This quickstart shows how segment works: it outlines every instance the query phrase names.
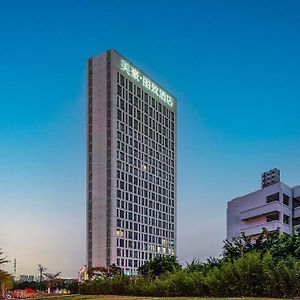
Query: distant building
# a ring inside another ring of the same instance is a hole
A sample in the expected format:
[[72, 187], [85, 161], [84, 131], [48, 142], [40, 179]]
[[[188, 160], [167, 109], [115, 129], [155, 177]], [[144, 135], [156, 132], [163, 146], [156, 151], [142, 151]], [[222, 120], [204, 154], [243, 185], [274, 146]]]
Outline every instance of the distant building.
[[227, 239], [231, 239], [235, 237], [240, 236], [242, 232], [247, 236], [254, 238], [260, 234], [263, 228], [266, 228], [270, 233], [278, 229], [282, 232], [289, 234], [292, 234], [296, 229], [300, 227], [300, 186], [292, 188], [288, 186], [280, 181], [280, 172], [277, 168], [262, 174], [262, 189], [234, 199], [227, 203]]
[[271, 170], [263, 173], [262, 176], [262, 188], [264, 188], [272, 185], [276, 183], [280, 182], [280, 170], [276, 168], [275, 168]]
[[35, 280], [35, 279], [34, 275], [20, 275], [19, 278], [19, 282], [34, 282]]

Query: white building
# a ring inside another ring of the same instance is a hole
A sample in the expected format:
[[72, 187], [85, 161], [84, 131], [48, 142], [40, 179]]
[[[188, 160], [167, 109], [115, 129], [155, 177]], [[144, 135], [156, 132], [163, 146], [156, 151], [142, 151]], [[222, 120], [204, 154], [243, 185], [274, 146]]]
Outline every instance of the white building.
[[106, 267], [116, 263], [126, 274], [134, 274], [145, 261], [159, 255], [176, 255], [176, 99], [164, 88], [153, 80], [137, 67], [114, 50], [109, 50], [103, 54], [89, 59], [88, 63], [87, 106], [87, 267]]
[[20, 275], [19, 278], [19, 282], [23, 283], [24, 282], [32, 282], [36, 281], [34, 275]]
[[294, 229], [296, 229], [300, 223], [300, 186], [292, 188], [281, 182], [279, 170], [274, 169], [268, 172], [267, 172], [262, 175], [262, 189], [234, 199], [227, 203], [227, 239], [231, 239], [235, 237], [240, 236], [242, 232], [247, 236], [255, 238], [265, 228], [270, 232], [274, 231], [278, 229], [283, 232], [290, 234], [292, 234]]

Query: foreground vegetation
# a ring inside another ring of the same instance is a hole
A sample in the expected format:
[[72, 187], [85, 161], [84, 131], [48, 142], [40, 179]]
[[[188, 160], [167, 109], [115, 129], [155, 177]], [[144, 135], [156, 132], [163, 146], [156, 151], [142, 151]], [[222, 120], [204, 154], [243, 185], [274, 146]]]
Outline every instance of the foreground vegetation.
[[[6, 272], [0, 268], [0, 297], [4, 295], [5, 291], [10, 288], [11, 288], [12, 284], [12, 279], [11, 275]], [[8, 262], [9, 261], [5, 258], [7, 257], [3, 257], [3, 253], [0, 247], [0, 267]]]
[[145, 264], [139, 271], [139, 277], [131, 278], [124, 275], [107, 276], [99, 275], [81, 285], [79, 290], [83, 294], [98, 294], [166, 297], [242, 297], [300, 297], [300, 235], [296, 234], [292, 237], [278, 232], [270, 234], [264, 230], [254, 243], [243, 235], [232, 243], [225, 240], [223, 253], [221, 259], [210, 258], [206, 263], [195, 261], [185, 267], [180, 266], [174, 257], [159, 257]]
[[[197, 300], [207, 300], [207, 298], [203, 298], [179, 297], [181, 298], [175, 297], [162, 297], [164, 298], [158, 297], [160, 298], [154, 297], [156, 298], [150, 297], [140, 297], [130, 296], [102, 295], [94, 296], [88, 295], [90, 296], [67, 296], [51, 297], [50, 300]], [[243, 300], [265, 300], [265, 298], [243, 298]], [[222, 298], [209, 298], [209, 300], [222, 300]], [[46, 298], [36, 298], [36, 300], [43, 299], [43, 300], [48, 299], [50, 298], [48, 297], [44, 297]], [[230, 300], [234, 300], [237, 298], [225, 298], [223, 299]]]

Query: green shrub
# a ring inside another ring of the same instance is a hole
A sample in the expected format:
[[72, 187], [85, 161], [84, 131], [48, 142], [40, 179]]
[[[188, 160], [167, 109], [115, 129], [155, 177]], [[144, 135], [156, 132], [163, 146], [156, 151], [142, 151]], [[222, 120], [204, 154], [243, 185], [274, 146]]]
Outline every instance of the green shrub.
[[300, 235], [292, 237], [277, 233], [265, 240], [266, 231], [253, 245], [245, 236], [233, 242], [226, 242], [224, 247], [225, 255], [223, 259], [211, 259], [204, 263], [195, 260], [183, 270], [174, 257], [164, 258], [160, 257], [150, 261], [139, 269], [140, 276], [133, 278], [117, 273], [113, 276], [100, 278], [83, 283], [79, 289], [81, 294], [107, 294], [164, 297], [170, 296], [179, 297], [183, 296], [216, 297], [300, 297]]

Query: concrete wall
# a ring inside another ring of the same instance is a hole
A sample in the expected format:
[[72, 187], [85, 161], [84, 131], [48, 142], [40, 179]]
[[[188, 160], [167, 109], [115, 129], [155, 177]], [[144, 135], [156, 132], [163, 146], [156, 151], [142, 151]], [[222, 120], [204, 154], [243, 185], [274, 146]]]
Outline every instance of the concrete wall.
[[298, 197], [296, 198], [300, 197], [300, 186], [297, 186], [293, 188], [293, 193], [295, 198]]
[[[231, 239], [238, 236], [243, 232], [247, 235], [252, 235], [259, 234], [264, 226], [266, 228], [270, 231], [274, 230], [279, 226], [283, 232], [292, 233], [292, 189], [280, 182], [273, 185], [241, 197], [234, 199], [228, 203], [227, 210], [227, 238]], [[279, 211], [280, 215], [279, 221], [267, 222], [265, 214], [273, 211]], [[267, 204], [266, 199], [267, 196], [277, 193], [278, 191], [280, 194], [280, 201]], [[289, 206], [283, 205], [283, 192], [290, 197], [290, 201]], [[290, 216], [290, 225], [283, 224], [283, 214]]]
[[92, 249], [92, 266], [106, 266], [106, 250], [107, 210], [107, 182], [106, 178], [107, 166], [107, 87], [106, 83], [107, 63], [107, 56], [106, 53], [93, 59], [93, 115], [92, 113], [93, 121], [92, 125], [93, 127], [93, 162], [92, 166], [93, 178], [93, 187], [92, 192], [93, 196], [92, 201], [93, 210], [92, 221], [93, 232]]

